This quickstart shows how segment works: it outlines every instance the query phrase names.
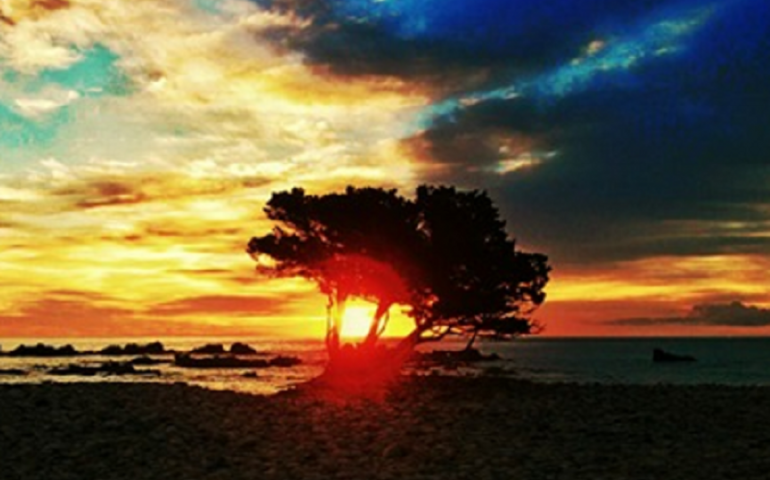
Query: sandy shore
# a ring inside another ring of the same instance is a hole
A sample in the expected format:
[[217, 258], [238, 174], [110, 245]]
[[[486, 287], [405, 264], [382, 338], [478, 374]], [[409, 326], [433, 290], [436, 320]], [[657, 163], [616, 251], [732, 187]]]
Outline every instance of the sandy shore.
[[345, 399], [310, 388], [269, 397], [259, 397], [173, 385], [91, 384], [54, 384], [31, 386], [0, 386], [0, 476], [4, 479], [322, 479], [327, 478], [466, 479], [770, 479], [770, 388], [605, 386], [547, 385], [496, 379], [422, 378], [408, 381], [384, 394]]

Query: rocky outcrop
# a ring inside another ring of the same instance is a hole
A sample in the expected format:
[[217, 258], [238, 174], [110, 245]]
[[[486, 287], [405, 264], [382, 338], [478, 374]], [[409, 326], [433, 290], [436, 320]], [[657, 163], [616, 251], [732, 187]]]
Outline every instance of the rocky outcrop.
[[260, 359], [244, 359], [233, 356], [225, 356], [221, 355], [202, 357], [197, 357], [190, 354], [176, 354], [173, 365], [184, 368], [215, 369], [262, 368], [273, 367], [287, 367], [294, 366], [301, 363], [301, 360], [295, 357], [289, 357], [279, 356], [270, 360]]
[[444, 350], [436, 350], [428, 352], [414, 352], [412, 360], [417, 363], [450, 364], [460, 364], [497, 361], [502, 359], [497, 353], [492, 353], [487, 355], [483, 354], [477, 349], [472, 348], [454, 351]]
[[297, 357], [283, 356], [277, 356], [269, 361], [271, 367], [292, 367], [301, 364], [301, 360]]
[[81, 354], [71, 345], [67, 345], [60, 347], [56, 347], [40, 343], [39, 343], [33, 346], [20, 345], [15, 349], [9, 352], [8, 355], [14, 357], [60, 357], [75, 356]]
[[223, 344], [207, 344], [200, 347], [193, 348], [190, 352], [191, 354], [210, 355], [219, 355], [227, 353]]
[[174, 363], [175, 366], [186, 368], [211, 369], [218, 368], [228, 369], [237, 368], [264, 368], [269, 366], [269, 361], [261, 359], [242, 359], [230, 356], [195, 357], [189, 354], [179, 354], [175, 356]]
[[247, 344], [236, 342], [231, 345], [230, 349], [230, 353], [237, 355], [256, 355], [257, 351], [253, 348]]
[[124, 346], [116, 345], [111, 345], [98, 352], [99, 354], [107, 356], [136, 355], [157, 355], [169, 353], [161, 342], [153, 342], [144, 345], [133, 343], [129, 343]]
[[133, 359], [128, 362], [132, 365], [137, 366], [150, 366], [162, 364], [166, 364], [170, 363], [170, 360], [155, 359], [145, 355], [144, 356], [140, 356]]
[[652, 360], [656, 363], [677, 362], [692, 362], [697, 361], [695, 357], [688, 355], [681, 355], [668, 352], [658, 348], [653, 350], [653, 356]]
[[129, 362], [107, 362], [102, 364], [94, 366], [71, 364], [67, 366], [54, 368], [48, 371], [48, 374], [59, 376], [89, 376], [104, 375], [102, 376], [125, 375], [159, 376], [160, 372], [156, 370], [138, 370]]

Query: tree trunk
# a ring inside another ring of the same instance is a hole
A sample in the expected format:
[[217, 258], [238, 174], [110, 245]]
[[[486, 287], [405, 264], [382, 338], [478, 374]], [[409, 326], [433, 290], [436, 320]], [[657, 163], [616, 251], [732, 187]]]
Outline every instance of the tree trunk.
[[367, 335], [362, 345], [365, 348], [373, 348], [378, 340], [381, 333], [381, 326], [383, 319], [388, 313], [391, 303], [387, 302], [380, 302], [378, 305]]
[[[330, 350], [330, 360], [323, 375], [326, 381], [339, 382], [343, 384], [362, 382], [368, 384], [388, 381], [398, 375], [404, 362], [409, 358], [420, 336], [424, 329], [419, 327], [406, 337], [393, 349], [381, 349], [375, 348], [378, 336], [376, 330], [370, 347], [363, 343], [357, 347], [350, 345], [338, 346], [336, 351]], [[382, 307], [377, 310], [387, 311], [387, 307]], [[384, 316], [383, 312], [380, 317]]]
[[347, 296], [343, 293], [338, 292], [329, 294], [329, 302], [327, 305], [327, 324], [326, 345], [330, 358], [336, 356], [340, 349], [340, 335], [344, 315]]

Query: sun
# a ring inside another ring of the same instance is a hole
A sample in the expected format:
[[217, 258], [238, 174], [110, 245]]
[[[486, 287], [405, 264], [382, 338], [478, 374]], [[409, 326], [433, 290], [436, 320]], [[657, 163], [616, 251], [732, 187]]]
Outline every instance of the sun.
[[367, 335], [371, 322], [376, 310], [376, 304], [360, 301], [352, 301], [347, 306], [343, 318], [342, 328], [340, 334], [342, 338], [353, 339], [362, 338]]
[[[373, 317], [376, 311], [376, 304], [357, 299], [348, 302], [345, 311], [343, 318], [343, 324], [339, 335], [344, 339], [354, 342], [365, 338], [367, 334]], [[405, 312], [405, 307], [402, 305], [393, 305], [390, 311], [390, 319], [382, 338], [389, 337], [403, 337], [411, 333], [415, 327], [414, 320], [409, 317]]]

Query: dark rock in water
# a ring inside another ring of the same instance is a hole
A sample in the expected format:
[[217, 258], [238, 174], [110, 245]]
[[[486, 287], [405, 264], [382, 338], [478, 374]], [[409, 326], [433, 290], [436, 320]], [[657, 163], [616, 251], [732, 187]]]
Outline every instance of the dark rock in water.
[[216, 355], [225, 354], [226, 350], [222, 344], [206, 344], [206, 345], [192, 349], [190, 353], [195, 354], [212, 355]]
[[237, 355], [253, 355], [258, 354], [256, 350], [250, 346], [243, 343], [237, 342], [232, 344], [230, 349], [230, 353]]
[[17, 369], [0, 369], [0, 376], [22, 376], [27, 374], [27, 372], [23, 370]]
[[295, 357], [281, 356], [276, 357], [270, 360], [258, 359], [243, 359], [232, 356], [227, 356], [219, 355], [211, 357], [196, 357], [190, 354], [176, 354], [174, 361], [174, 365], [179, 367], [188, 368], [211, 369], [218, 368], [227, 369], [250, 368], [285, 367], [291, 367], [300, 364], [301, 360]]
[[668, 352], [658, 348], [653, 349], [653, 362], [692, 362], [697, 360], [693, 356], [687, 355], [681, 355]]
[[132, 375], [159, 376], [161, 372], [154, 370], [136, 370], [132, 364], [128, 362], [124, 363], [118, 362], [108, 362], [95, 366], [90, 366], [71, 364], [65, 367], [54, 368], [48, 371], [48, 374], [60, 376], [88, 376], [103, 375], [107, 376], [116, 375]]
[[109, 345], [101, 350], [99, 353], [106, 356], [123, 355], [124, 353], [123, 349], [121, 346], [117, 345]]
[[22, 357], [62, 357], [79, 355], [79, 353], [72, 345], [66, 345], [59, 348], [52, 346], [39, 343], [33, 346], [21, 345], [8, 353], [9, 356]]
[[295, 366], [302, 363], [300, 359], [296, 357], [282, 356], [277, 356], [269, 361], [270, 366], [279, 367], [290, 367]]
[[251, 359], [247, 360], [231, 356], [219, 356], [196, 358], [189, 354], [179, 354], [175, 356], [174, 363], [175, 366], [186, 368], [197, 368], [201, 369], [218, 368], [264, 368], [271, 365], [267, 360], [259, 359]]
[[159, 354], [166, 353], [165, 346], [161, 342], [152, 342], [146, 345], [145, 345], [143, 353], [148, 355], [155, 354]]
[[167, 360], [154, 359], [148, 356], [144, 355], [144, 356], [137, 357], [129, 361], [130, 364], [136, 366], [149, 366], [162, 364], [167, 363], [171, 363]]
[[99, 353], [106, 356], [135, 355], [155, 355], [168, 353], [165, 349], [164, 345], [160, 342], [154, 342], [144, 345], [133, 343], [126, 344], [125, 346], [111, 345], [102, 349]]
[[418, 362], [423, 362], [444, 364], [465, 363], [471, 363], [493, 361], [502, 359], [498, 354], [494, 353], [487, 355], [482, 354], [479, 350], [471, 348], [462, 350], [450, 351], [436, 350], [428, 352], [414, 352], [413, 359]]

